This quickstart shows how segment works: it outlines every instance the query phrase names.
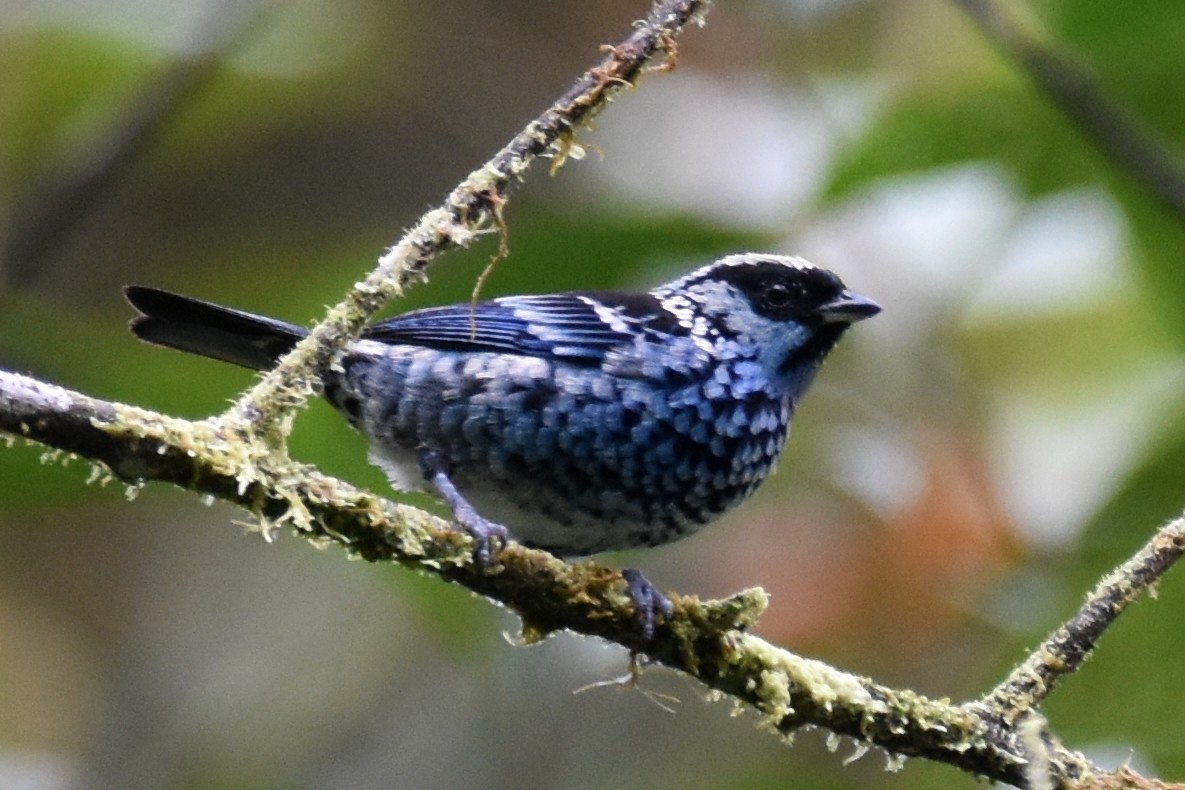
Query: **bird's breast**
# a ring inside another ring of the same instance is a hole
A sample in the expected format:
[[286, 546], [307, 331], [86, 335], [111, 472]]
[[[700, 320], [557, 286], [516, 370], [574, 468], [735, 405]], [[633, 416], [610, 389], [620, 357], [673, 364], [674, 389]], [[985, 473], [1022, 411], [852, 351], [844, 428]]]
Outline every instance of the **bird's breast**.
[[504, 523], [518, 539], [571, 556], [668, 542], [698, 529], [749, 495], [772, 471], [787, 436], [790, 404], [757, 383], [746, 364], [668, 379], [609, 375], [602, 369], [499, 354], [451, 354], [415, 349], [347, 365], [332, 388], [339, 405], [351, 397], [366, 405], [364, 417], [356, 421], [397, 485], [407, 486], [409, 461], [418, 448], [429, 447], [443, 453], [453, 467], [453, 482], [484, 517]]

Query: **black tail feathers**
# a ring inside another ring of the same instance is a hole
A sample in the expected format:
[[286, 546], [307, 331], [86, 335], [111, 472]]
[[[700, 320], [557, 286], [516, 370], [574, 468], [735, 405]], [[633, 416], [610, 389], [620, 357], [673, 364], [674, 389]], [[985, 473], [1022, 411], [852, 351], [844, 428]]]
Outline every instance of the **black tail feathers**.
[[126, 298], [141, 314], [132, 320], [130, 327], [135, 335], [146, 342], [204, 356], [258, 370], [268, 369], [309, 332], [299, 326], [158, 289], [141, 286], [129, 286], [124, 289]]

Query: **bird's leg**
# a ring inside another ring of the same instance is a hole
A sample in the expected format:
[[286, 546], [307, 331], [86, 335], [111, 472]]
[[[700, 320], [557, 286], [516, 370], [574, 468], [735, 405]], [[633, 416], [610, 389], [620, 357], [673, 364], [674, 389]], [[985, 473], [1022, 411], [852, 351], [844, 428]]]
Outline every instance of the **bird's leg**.
[[484, 519], [457, 489], [450, 476], [451, 464], [443, 454], [430, 448], [423, 448], [418, 455], [422, 472], [450, 508], [458, 525], [473, 538], [475, 545], [474, 558], [479, 568], [488, 566], [494, 554], [502, 549], [510, 534], [503, 525]]
[[[481, 567], [488, 566], [494, 555], [505, 543], [509, 536], [508, 528], [483, 518], [458, 490], [450, 477], [450, 465], [444, 454], [429, 448], [422, 448], [418, 456], [422, 472], [453, 512], [454, 519], [475, 541], [475, 561]], [[635, 611], [635, 618], [644, 637], [648, 641], [653, 638], [656, 613], [668, 618], [674, 614], [673, 602], [636, 569], [624, 569], [621, 574], [627, 583], [629, 595]]]
[[674, 615], [674, 607], [670, 599], [641, 574], [638, 570], [627, 568], [621, 572], [628, 585], [629, 594], [635, 610], [635, 618], [647, 642], [653, 638], [656, 612], [661, 612], [665, 619]]

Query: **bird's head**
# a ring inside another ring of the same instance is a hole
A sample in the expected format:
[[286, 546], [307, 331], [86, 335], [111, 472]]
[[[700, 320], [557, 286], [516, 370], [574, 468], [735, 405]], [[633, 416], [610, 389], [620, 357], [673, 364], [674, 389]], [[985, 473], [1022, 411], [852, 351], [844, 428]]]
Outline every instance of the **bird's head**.
[[877, 314], [882, 309], [876, 302], [846, 288], [838, 276], [801, 258], [757, 253], [748, 253], [726, 256], [654, 291], [671, 311], [693, 326], [692, 331], [703, 335], [703, 340], [746, 355], [755, 355], [768, 380], [795, 399], [805, 391], [823, 359], [851, 324]]

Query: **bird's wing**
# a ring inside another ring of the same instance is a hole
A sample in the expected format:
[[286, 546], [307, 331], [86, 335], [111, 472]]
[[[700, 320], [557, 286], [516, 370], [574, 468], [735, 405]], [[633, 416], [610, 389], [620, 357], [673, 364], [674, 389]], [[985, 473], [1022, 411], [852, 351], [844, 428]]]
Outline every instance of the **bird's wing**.
[[509, 353], [600, 365], [609, 349], [632, 343], [643, 330], [660, 328], [666, 314], [657, 298], [649, 294], [591, 293], [568, 293], [551, 295], [505, 297], [472, 305], [464, 304], [413, 311], [375, 325], [364, 331], [364, 338], [392, 344], [404, 344], [451, 350]]

